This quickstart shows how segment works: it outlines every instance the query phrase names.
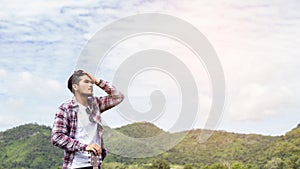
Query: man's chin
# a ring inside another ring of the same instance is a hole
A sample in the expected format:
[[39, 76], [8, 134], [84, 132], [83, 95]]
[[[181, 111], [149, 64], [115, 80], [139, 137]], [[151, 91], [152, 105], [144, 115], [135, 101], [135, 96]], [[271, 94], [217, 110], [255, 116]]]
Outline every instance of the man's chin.
[[86, 97], [92, 97], [94, 95], [92, 94], [82, 94]]

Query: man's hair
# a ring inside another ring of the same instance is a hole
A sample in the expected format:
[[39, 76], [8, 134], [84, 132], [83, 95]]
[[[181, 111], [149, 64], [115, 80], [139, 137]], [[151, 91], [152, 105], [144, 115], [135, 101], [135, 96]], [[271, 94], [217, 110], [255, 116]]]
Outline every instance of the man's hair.
[[73, 84], [79, 84], [80, 80], [80, 77], [86, 75], [88, 75], [82, 70], [76, 70], [78, 71], [74, 71], [74, 72], [70, 77], [68, 80], [68, 82], [67, 86], [69, 90], [73, 93], [74, 93], [73, 89], [72, 85], [73, 87]]

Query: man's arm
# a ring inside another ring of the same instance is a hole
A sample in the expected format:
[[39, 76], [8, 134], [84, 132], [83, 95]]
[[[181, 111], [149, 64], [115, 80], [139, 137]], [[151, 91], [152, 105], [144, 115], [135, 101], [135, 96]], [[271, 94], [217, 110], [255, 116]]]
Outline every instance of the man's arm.
[[51, 139], [52, 143], [56, 146], [67, 151], [73, 152], [78, 151], [93, 151], [96, 155], [100, 155], [102, 151], [102, 147], [96, 144], [90, 144], [88, 145], [80, 143], [78, 140], [74, 139], [69, 136], [70, 134], [68, 131], [68, 127], [70, 130], [70, 126], [68, 126], [68, 124], [67, 120], [64, 115], [65, 111], [64, 111], [61, 109], [56, 115], [52, 130]]
[[98, 103], [100, 108], [100, 112], [102, 113], [107, 110], [117, 105], [123, 101], [124, 97], [125, 96], [112, 85], [108, 82], [101, 79], [98, 79], [86, 72], [85, 72], [92, 80], [94, 83], [96, 85], [106, 92], [109, 95], [107, 96], [97, 98], [97, 103]]
[[100, 111], [103, 112], [117, 105], [123, 101], [124, 97], [125, 96], [112, 85], [110, 83], [100, 79], [101, 80], [95, 81], [97, 82], [96, 85], [98, 86], [108, 94], [107, 96], [101, 97], [97, 99], [97, 101], [100, 106]]
[[54, 123], [52, 128], [51, 139], [52, 143], [56, 146], [67, 151], [73, 152], [78, 151], [85, 151], [87, 145], [81, 143], [77, 140], [74, 139], [69, 136], [71, 127], [67, 118], [66, 114], [66, 110], [64, 110], [61, 106], [59, 110], [57, 113], [56, 112]]

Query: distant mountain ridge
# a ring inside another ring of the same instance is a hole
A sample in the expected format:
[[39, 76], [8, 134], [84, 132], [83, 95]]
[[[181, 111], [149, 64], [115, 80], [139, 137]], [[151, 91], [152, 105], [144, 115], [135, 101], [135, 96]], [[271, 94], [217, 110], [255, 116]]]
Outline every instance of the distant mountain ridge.
[[[172, 164], [178, 164], [183, 165], [187, 163], [197, 165], [211, 165], [217, 162], [226, 162], [237, 161], [258, 168], [263, 168], [275, 160], [278, 160], [287, 165], [300, 168], [300, 123], [297, 127], [282, 136], [266, 136], [255, 134], [243, 134], [221, 131], [215, 131], [209, 139], [204, 143], [200, 144], [198, 140], [198, 136], [202, 131], [201, 129], [191, 130], [180, 143], [171, 149], [161, 154], [156, 157], [139, 159], [126, 158], [111, 154], [105, 160], [105, 162], [121, 162], [125, 164], [138, 163], [146, 163], [156, 158], [162, 158]], [[50, 136], [51, 128], [46, 126], [35, 124], [26, 124], [5, 131], [0, 133], [0, 169], [24, 168], [37, 169], [59, 169], [62, 163], [63, 151], [58, 148], [53, 146], [50, 141]], [[114, 130], [134, 138], [143, 138], [152, 137], [166, 132], [152, 124], [144, 122], [127, 125]]]
[[116, 128], [117, 131], [122, 133], [130, 137], [137, 138], [145, 138], [155, 136], [159, 134], [164, 133], [165, 131], [159, 128], [153, 124], [152, 123], [144, 122], [139, 122], [137, 123], [129, 124], [125, 126], [119, 127], [121, 128]]

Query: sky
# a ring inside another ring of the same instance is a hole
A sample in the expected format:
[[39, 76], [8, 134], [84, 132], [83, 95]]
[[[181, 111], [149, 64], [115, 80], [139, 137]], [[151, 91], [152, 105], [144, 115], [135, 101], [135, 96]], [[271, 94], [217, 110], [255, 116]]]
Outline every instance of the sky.
[[[199, 1], [195, 0], [185, 1], [132, 0], [128, 1], [82, 1], [68, 0], [64, 1], [30, 0], [25, 3], [19, 0], [2, 0], [0, 9], [0, 131], [4, 131], [10, 128], [27, 123], [37, 123], [52, 126], [55, 114], [59, 105], [73, 96], [66, 88], [66, 81], [75, 69], [81, 53], [92, 37], [104, 27], [122, 18], [138, 14], [149, 13], [157, 13], [166, 14], [184, 20], [198, 29], [208, 40], [213, 47], [217, 54], [223, 69], [226, 86], [226, 98], [224, 110], [215, 129], [239, 133], [253, 133], [267, 135], [282, 135], [294, 128], [300, 123], [299, 103], [300, 97], [300, 56], [300, 38], [300, 2], [295, 0], [285, 1], [281, 0], [265, 1], [256, 0], [248, 1], [231, 0]], [[212, 90], [209, 77], [202, 63], [189, 56], [194, 54], [177, 41], [163, 36], [146, 35], [138, 37], [133, 37], [123, 41], [110, 52], [101, 63], [95, 75], [111, 82], [119, 66], [131, 55], [138, 51], [149, 49], [158, 49], [167, 51], [178, 57], [190, 69], [198, 87], [199, 105], [199, 111], [193, 124], [193, 128], [202, 128], [207, 118], [212, 100]], [[158, 71], [153, 70], [137, 74], [125, 96], [136, 110], [144, 112], [151, 108], [150, 95], [152, 90], [160, 90], [165, 94], [166, 102], [165, 113], [150, 121], [166, 131], [170, 129], [178, 117], [181, 104], [180, 92], [177, 82], [168, 75]], [[104, 121], [111, 127], [119, 127], [136, 121], [121, 115], [117, 110], [113, 109], [103, 114]], [[101, 95], [105, 94], [99, 90], [94, 94]]]

